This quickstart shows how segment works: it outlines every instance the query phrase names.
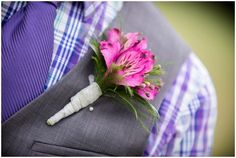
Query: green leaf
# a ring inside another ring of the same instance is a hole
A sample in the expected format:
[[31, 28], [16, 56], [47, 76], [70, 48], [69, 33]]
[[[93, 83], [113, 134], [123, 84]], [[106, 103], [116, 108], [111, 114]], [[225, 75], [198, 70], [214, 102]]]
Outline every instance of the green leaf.
[[100, 68], [105, 68], [104, 61], [103, 63], [104, 59], [103, 59], [99, 48], [99, 44], [97, 40], [93, 39], [91, 39], [90, 42], [90, 46], [93, 50], [96, 56], [93, 57], [96, 58], [97, 58], [97, 63]]
[[100, 77], [103, 76], [104, 72], [104, 69], [102, 64], [96, 56], [92, 56], [92, 60], [94, 60], [95, 64], [95, 74], [96, 72], [95, 77], [97, 82], [97, 78], [98, 79], [102, 78]]
[[131, 101], [130, 98], [129, 98], [125, 95], [116, 91], [116, 90], [111, 89], [107, 89], [106, 91], [111, 92], [113, 93], [121, 99], [125, 104], [129, 106], [135, 115], [136, 119], [138, 119], [138, 115], [137, 111]]
[[101, 39], [105, 40], [109, 40], [107, 38], [107, 35], [104, 33], [101, 35]]
[[[144, 99], [138, 95], [138, 94], [134, 92], [134, 96], [133, 97], [129, 97], [126, 93], [126, 88], [116, 87], [112, 89], [106, 89], [106, 90], [104, 94], [106, 96], [111, 97], [118, 100], [123, 102], [124, 104], [128, 106], [129, 110], [130, 108], [133, 113], [134, 113], [137, 120], [144, 129], [146, 132], [150, 132], [148, 128], [145, 125], [143, 120], [145, 120], [149, 118], [149, 114], [148, 114], [144, 112], [138, 112], [134, 105], [133, 105], [132, 101], [138, 101], [143, 107], [144, 108], [156, 118], [158, 117], [158, 113], [154, 106], [152, 105]], [[154, 121], [154, 119], [151, 120]]]
[[155, 65], [152, 70], [153, 71], [151, 71], [147, 74], [152, 75], [162, 75], [164, 72], [161, 67], [161, 65]]
[[114, 89], [115, 92], [118, 87], [117, 84]]
[[99, 43], [96, 41], [98, 40], [92, 39], [90, 41], [90, 46], [93, 50], [97, 56], [97, 57], [101, 56], [99, 54], [100, 51], [99, 50]]
[[[96, 65], [99, 66], [99, 60], [96, 58], [98, 57], [92, 56], [92, 58], [95, 62]], [[95, 66], [95, 68], [96, 68], [96, 67]]]
[[159, 118], [159, 116], [158, 112], [154, 106], [146, 100], [140, 96], [135, 92], [134, 91], [134, 96], [135, 100], [136, 100], [147, 108], [147, 109], [151, 114], [153, 116], [156, 118]]
[[96, 54], [92, 56], [92, 60], [93, 59], [95, 63], [94, 62], [95, 66], [95, 80], [98, 84], [99, 81], [99, 83], [101, 82], [106, 70], [105, 61], [104, 63], [104, 58], [103, 58], [99, 48], [99, 44], [97, 40], [93, 39], [91, 39], [90, 42], [90, 46], [94, 52]]
[[141, 125], [146, 131], [146, 132], [150, 133], [150, 131], [145, 125], [142, 120], [139, 120], [139, 121]]
[[134, 90], [127, 86], [125, 86], [126, 93], [127, 92], [130, 96], [131, 97], [135, 96], [134, 95]]

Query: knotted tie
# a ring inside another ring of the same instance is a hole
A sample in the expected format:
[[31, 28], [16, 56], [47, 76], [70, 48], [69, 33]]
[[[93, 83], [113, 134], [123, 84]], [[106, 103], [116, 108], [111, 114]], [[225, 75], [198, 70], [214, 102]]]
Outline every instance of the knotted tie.
[[2, 122], [3, 122], [31, 101], [41, 94], [44, 90], [44, 86], [47, 76], [51, 61], [53, 51], [54, 31], [54, 20], [56, 15], [56, 11], [57, 3], [33, 2], [29, 2], [26, 6], [12, 16], [2, 27]]

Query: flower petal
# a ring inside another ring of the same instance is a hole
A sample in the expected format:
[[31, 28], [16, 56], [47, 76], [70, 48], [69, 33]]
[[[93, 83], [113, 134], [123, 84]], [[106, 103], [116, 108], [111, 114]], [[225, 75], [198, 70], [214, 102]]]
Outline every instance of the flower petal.
[[143, 59], [140, 64], [144, 65], [145, 69], [144, 67], [144, 73], [147, 73], [151, 71], [152, 70], [155, 63], [154, 55], [151, 51], [147, 50], [142, 50], [140, 55]]
[[139, 86], [143, 83], [144, 79], [144, 75], [139, 74], [135, 74], [133, 75], [127, 76], [122, 79], [118, 84], [126, 86], [134, 87]]
[[101, 41], [100, 44], [100, 48], [101, 52], [104, 57], [107, 67], [108, 68], [109, 68], [111, 64], [115, 61], [116, 57], [119, 53], [120, 47], [120, 43], [118, 42], [111, 43], [106, 41]]
[[148, 100], [153, 100], [157, 94], [159, 89], [159, 87], [153, 85], [149, 85], [151, 86], [141, 87], [141, 86], [137, 88], [136, 87], [136, 92], [142, 97]]
[[126, 51], [119, 55], [116, 61], [116, 64], [119, 65], [123, 65], [124, 68], [123, 69], [125, 72], [126, 77], [128, 75], [132, 75], [137, 73], [144, 74], [144, 70], [145, 64], [144, 66], [140, 60], [139, 61], [140, 57], [140, 53], [142, 53], [134, 50], [130, 50]]
[[134, 46], [134, 44], [138, 42], [138, 40], [140, 33], [136, 32], [137, 33], [127, 33], [124, 37], [127, 39], [124, 44], [124, 49], [123, 47], [124, 51], [128, 49], [133, 46]]
[[140, 50], [146, 49], [147, 47], [147, 38], [144, 38], [138, 42], [135, 46], [135, 49]]
[[109, 30], [108, 33], [108, 41], [114, 43], [112, 42], [116, 42], [120, 41], [121, 35], [120, 30], [116, 28], [113, 28]]

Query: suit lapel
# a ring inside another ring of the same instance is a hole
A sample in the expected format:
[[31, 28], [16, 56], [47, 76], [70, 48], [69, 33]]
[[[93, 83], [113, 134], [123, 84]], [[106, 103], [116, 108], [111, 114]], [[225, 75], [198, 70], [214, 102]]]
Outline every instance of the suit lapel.
[[[16, 117], [21, 114], [30, 109], [36, 109], [40, 108], [38, 107], [39, 106], [43, 106], [43, 104], [36, 104], [37, 102], [41, 102], [41, 100], [51, 100], [55, 96], [54, 100], [59, 100], [63, 103], [57, 105], [55, 108], [59, 110], [61, 108], [62, 108], [64, 103], [66, 102], [75, 94], [80, 90], [85, 87], [89, 84], [88, 77], [88, 75], [92, 73], [93, 71], [93, 64], [91, 61], [92, 50], [88, 49], [87, 53], [85, 55], [77, 65], [66, 75], [57, 83], [53, 86], [51, 87], [41, 95], [34, 100], [28, 104], [14, 115], [8, 120], [4, 123], [3, 124], [3, 125], [7, 124], [12, 121]], [[36, 105], [34, 104], [38, 105], [38, 106], [34, 106]]]

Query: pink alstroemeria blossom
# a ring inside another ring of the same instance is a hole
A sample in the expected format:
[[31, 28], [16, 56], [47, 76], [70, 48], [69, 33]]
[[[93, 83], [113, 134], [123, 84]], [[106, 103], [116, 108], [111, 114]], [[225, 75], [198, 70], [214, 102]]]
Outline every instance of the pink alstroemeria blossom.
[[100, 42], [100, 48], [101, 52], [104, 57], [108, 71], [112, 71], [111, 69], [113, 64], [120, 67], [121, 69], [117, 71], [115, 75], [119, 76], [115, 83], [115, 84], [127, 86], [131, 87], [135, 87], [141, 85], [144, 81], [144, 74], [150, 72], [153, 68], [155, 62], [153, 53], [149, 50], [147, 50], [147, 39], [145, 38], [140, 39], [140, 33], [128, 33], [123, 35], [118, 28], [113, 28], [108, 31], [108, 40]]
[[153, 100], [157, 94], [159, 90], [159, 87], [151, 84], [151, 85], [140, 86], [136, 88], [136, 91], [139, 95], [148, 100]]

